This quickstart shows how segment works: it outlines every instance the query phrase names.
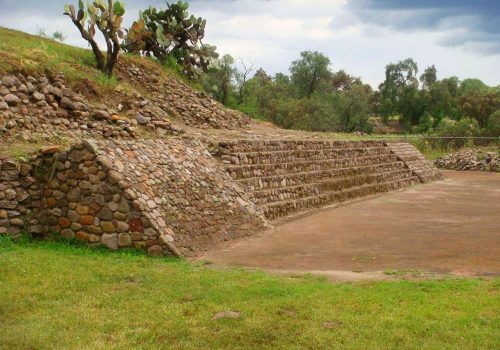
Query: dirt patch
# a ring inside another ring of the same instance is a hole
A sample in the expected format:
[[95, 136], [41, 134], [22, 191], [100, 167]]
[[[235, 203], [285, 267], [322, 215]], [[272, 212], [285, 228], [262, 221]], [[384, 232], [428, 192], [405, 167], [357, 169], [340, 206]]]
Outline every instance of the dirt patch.
[[500, 174], [471, 172], [467, 173], [446, 171], [447, 180], [414, 187], [407, 190], [388, 194], [353, 204], [325, 210], [287, 222], [261, 234], [229, 244], [222, 245], [201, 258], [211, 263], [226, 266], [244, 266], [281, 271], [326, 273], [332, 271], [350, 276], [348, 272], [394, 276], [389, 271], [415, 270], [443, 274], [474, 276], [500, 275], [500, 189]]

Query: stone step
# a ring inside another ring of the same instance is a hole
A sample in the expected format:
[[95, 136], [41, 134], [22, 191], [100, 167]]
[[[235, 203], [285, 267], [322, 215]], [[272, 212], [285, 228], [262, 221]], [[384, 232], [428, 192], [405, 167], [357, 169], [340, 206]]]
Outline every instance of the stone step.
[[325, 179], [359, 175], [364, 174], [371, 174], [383, 170], [387, 171], [406, 168], [405, 167], [404, 163], [400, 161], [363, 166], [342, 168], [338, 169], [302, 172], [297, 173], [259, 177], [255, 177], [236, 180], [239, 184], [243, 186], [246, 191], [252, 191], [266, 189], [281, 188]]
[[297, 211], [321, 206], [334, 203], [339, 203], [344, 201], [375, 194], [403, 188], [420, 182], [417, 176], [412, 176], [397, 180], [365, 185], [351, 188], [340, 191], [335, 191], [298, 199], [275, 202], [261, 206], [265, 214], [268, 219], [275, 219]]
[[397, 170], [366, 175], [350, 176], [334, 179], [330, 179], [319, 181], [312, 183], [304, 184], [276, 189], [271, 189], [248, 192], [249, 197], [258, 205], [267, 204], [279, 201], [295, 199], [312, 196], [317, 196], [323, 193], [342, 191], [349, 188], [363, 186], [369, 184], [395, 181], [413, 176], [411, 171], [407, 169], [401, 169]]
[[321, 160], [309, 160], [298, 162], [293, 162], [274, 164], [235, 165], [230, 165], [225, 168], [232, 178], [236, 180], [256, 177], [273, 176], [282, 176], [297, 173], [355, 167], [371, 165], [382, 163], [397, 162], [399, 158], [393, 154], [362, 157], [353, 158], [349, 157], [345, 158]]
[[223, 161], [230, 164], [239, 165], [266, 164], [273, 164], [316, 160], [317, 161], [331, 159], [345, 158], [354, 157], [352, 158], [360, 157], [391, 154], [391, 150], [385, 147], [356, 147], [354, 148], [320, 150], [294, 150], [272, 151], [258, 152], [234, 153], [220, 157]]
[[348, 141], [316, 140], [268, 140], [264, 141], [260, 140], [235, 140], [231, 141], [221, 141], [218, 146], [222, 154], [253, 152], [270, 151], [276, 151], [300, 149], [304, 150], [309, 149], [319, 150], [320, 149], [342, 149], [352, 147], [385, 147], [384, 143], [379, 141]]

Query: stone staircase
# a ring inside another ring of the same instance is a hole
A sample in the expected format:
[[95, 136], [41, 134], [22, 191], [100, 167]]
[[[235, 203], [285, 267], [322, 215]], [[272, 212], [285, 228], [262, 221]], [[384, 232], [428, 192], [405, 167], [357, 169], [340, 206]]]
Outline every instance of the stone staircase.
[[275, 219], [298, 211], [401, 188], [420, 182], [418, 177], [383, 142], [373, 141], [354, 141], [350, 142], [328, 141], [241, 141], [219, 142], [219, 153], [229, 175], [246, 191], [249, 198], [262, 209], [268, 219]]

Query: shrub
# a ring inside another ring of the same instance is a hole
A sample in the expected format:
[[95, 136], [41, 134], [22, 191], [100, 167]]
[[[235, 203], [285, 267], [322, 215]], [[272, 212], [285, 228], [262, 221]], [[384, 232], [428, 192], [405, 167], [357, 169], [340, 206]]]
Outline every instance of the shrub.
[[434, 119], [429, 113], [425, 113], [427, 114], [422, 115], [419, 121], [419, 124], [415, 127], [414, 132], [417, 133], [427, 133], [433, 131]]
[[448, 144], [449, 147], [462, 147], [468, 145], [473, 145], [472, 139], [463, 139], [466, 138], [470, 138], [481, 135], [481, 130], [478, 121], [469, 117], [465, 117], [458, 121], [457, 121], [446, 118], [442, 120], [436, 129], [435, 135], [442, 137], [450, 137], [453, 139], [446, 139], [439, 141], [442, 144]]

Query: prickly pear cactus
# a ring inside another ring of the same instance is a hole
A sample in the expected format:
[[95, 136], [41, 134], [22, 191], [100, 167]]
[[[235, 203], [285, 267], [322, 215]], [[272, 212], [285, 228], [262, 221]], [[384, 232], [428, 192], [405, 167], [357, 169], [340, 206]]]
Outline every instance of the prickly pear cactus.
[[153, 56], [163, 62], [170, 55], [176, 58], [178, 62], [183, 68], [185, 75], [193, 76], [207, 70], [208, 66], [212, 60], [218, 57], [215, 46], [201, 43], [205, 34], [206, 20], [200, 17], [196, 18], [187, 11], [189, 6], [187, 2], [179, 1], [175, 4], [167, 4], [167, 9], [163, 10], [150, 7], [140, 13], [140, 17], [129, 29], [123, 46], [128, 52], [142, 53], [148, 56]]
[[[109, 75], [111, 75], [120, 50], [120, 43], [119, 38], [123, 39], [125, 33], [121, 28], [125, 11], [125, 7], [124, 2], [108, 0], [107, 3], [102, 0], [96, 0], [87, 4], [86, 9], [82, 0], [78, 0], [78, 12], [73, 5], [65, 5], [64, 10], [64, 14], [70, 17], [72, 21], [79, 30], [83, 38], [89, 42], [96, 57], [98, 68]], [[105, 39], [108, 50], [107, 55], [105, 59], [94, 38], [96, 33], [96, 27], [101, 31]]]

